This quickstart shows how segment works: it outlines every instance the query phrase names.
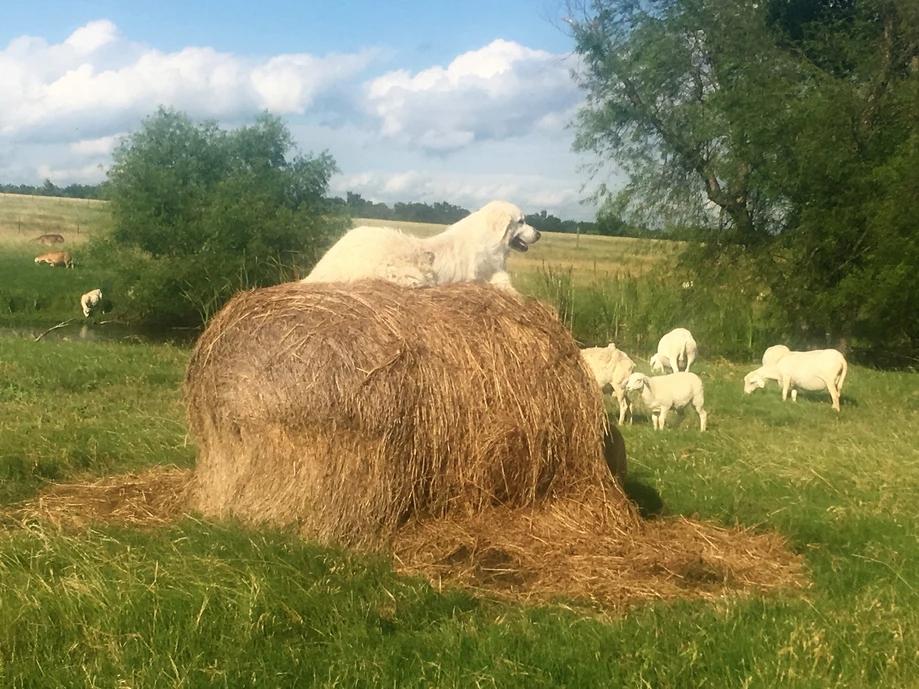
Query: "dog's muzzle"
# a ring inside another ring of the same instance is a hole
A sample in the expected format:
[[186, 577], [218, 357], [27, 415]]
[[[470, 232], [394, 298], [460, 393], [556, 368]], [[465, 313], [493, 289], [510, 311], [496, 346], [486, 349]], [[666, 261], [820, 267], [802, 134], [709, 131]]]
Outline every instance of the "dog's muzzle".
[[509, 245], [512, 249], [520, 252], [524, 252], [528, 251], [529, 245], [539, 240], [542, 234], [537, 230], [533, 230], [533, 237], [532, 241], [528, 243], [527, 241], [523, 239], [521, 235], [516, 235], [510, 240]]

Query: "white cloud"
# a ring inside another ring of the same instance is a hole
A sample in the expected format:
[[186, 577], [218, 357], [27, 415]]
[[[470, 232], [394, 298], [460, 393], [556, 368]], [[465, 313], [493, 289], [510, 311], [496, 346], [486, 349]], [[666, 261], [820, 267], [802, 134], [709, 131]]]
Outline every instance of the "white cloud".
[[96, 20], [88, 23], [75, 31], [65, 40], [65, 44], [73, 48], [80, 54], [92, 53], [102, 46], [110, 43], [116, 40], [118, 34], [117, 27], [110, 20]]
[[370, 111], [378, 118], [382, 134], [437, 152], [459, 149], [475, 141], [512, 138], [538, 128], [558, 128], [565, 125], [572, 110], [581, 99], [577, 86], [570, 77], [573, 58], [526, 47], [514, 42], [498, 39], [478, 50], [467, 52], [455, 58], [447, 67], [435, 66], [413, 74], [403, 70], [389, 72], [369, 82], [366, 92]]
[[106, 156], [110, 155], [119, 141], [125, 135], [122, 133], [91, 139], [85, 139], [69, 144], [68, 148], [73, 153], [86, 156]]
[[111, 21], [101, 20], [88, 23], [72, 33], [64, 42], [52, 45], [40, 38], [20, 37], [0, 51], [0, 137], [63, 136], [78, 130], [102, 136], [127, 128], [160, 105], [176, 107], [198, 117], [233, 118], [267, 109], [279, 114], [299, 114], [306, 111], [320, 92], [334, 89], [340, 81], [354, 76], [369, 65], [373, 57], [372, 51], [316, 56], [303, 53], [279, 55], [261, 60], [250, 59], [204, 47], [189, 47], [176, 52], [166, 53], [124, 41]]
[[72, 183], [87, 184], [95, 184], [103, 180], [105, 175], [105, 166], [101, 163], [89, 163], [70, 167], [56, 167], [46, 164], [39, 164], [37, 170], [40, 179], [49, 179], [62, 187]]
[[399, 54], [378, 49], [323, 55], [293, 53], [253, 58], [200, 46], [166, 52], [129, 40], [111, 21], [99, 20], [82, 25], [57, 44], [35, 36], [20, 36], [0, 49], [0, 182], [40, 183], [46, 177], [58, 184], [102, 181], [116, 143], [159, 105], [171, 106], [196, 118], [209, 117], [227, 124], [238, 123], [265, 109], [285, 117], [299, 145], [306, 151], [330, 150], [345, 174], [333, 178], [332, 191], [340, 194], [350, 190], [380, 201], [447, 201], [475, 208], [494, 198], [505, 198], [534, 213], [544, 208], [563, 217], [588, 218], [592, 213], [579, 204], [581, 194], [576, 157], [570, 150], [571, 134], [564, 129], [582, 98], [569, 73], [575, 59], [501, 39], [419, 71], [397, 70], [381, 74], [383, 61]]

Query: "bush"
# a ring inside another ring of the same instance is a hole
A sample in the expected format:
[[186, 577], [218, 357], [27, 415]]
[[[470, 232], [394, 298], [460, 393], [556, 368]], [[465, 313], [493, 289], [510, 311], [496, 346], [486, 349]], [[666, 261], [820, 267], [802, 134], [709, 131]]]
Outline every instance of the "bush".
[[330, 176], [337, 170], [330, 155], [304, 156], [297, 154], [290, 134], [278, 118], [263, 114], [253, 125], [227, 131], [210, 122], [196, 124], [183, 114], [161, 108], [117, 148], [108, 180], [114, 223], [112, 234], [94, 245], [94, 260], [116, 265], [119, 312], [127, 319], [167, 325], [200, 325], [239, 289], [274, 284], [296, 278], [303, 267], [313, 264], [331, 237], [346, 227], [346, 218], [336, 212], [325, 196]]

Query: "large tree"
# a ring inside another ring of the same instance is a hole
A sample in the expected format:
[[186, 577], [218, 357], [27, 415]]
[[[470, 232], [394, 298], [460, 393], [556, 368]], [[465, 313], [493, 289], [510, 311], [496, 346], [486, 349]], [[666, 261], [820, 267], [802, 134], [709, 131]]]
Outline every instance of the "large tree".
[[196, 123], [183, 114], [162, 108], [116, 149], [108, 180], [114, 223], [111, 240], [116, 260], [123, 264], [120, 301], [127, 304], [130, 316], [154, 322], [194, 324], [204, 319], [240, 288], [278, 283], [294, 276], [299, 268], [313, 263], [331, 235], [345, 226], [325, 196], [335, 165], [330, 155], [304, 156], [297, 153], [288, 130], [278, 118], [265, 114], [251, 125], [225, 131], [212, 122]]
[[579, 77], [588, 97], [578, 119], [577, 148], [596, 152], [601, 165], [613, 160], [628, 176], [627, 186], [607, 200], [628, 219], [649, 223], [705, 227], [708, 260], [746, 254], [744, 265], [758, 266], [758, 278], [768, 283], [790, 322], [815, 332], [859, 338], [864, 344], [908, 351], [919, 343], [919, 326], [902, 309], [917, 305], [917, 281], [906, 278], [917, 234], [915, 187], [916, 140], [919, 135], [919, 3], [909, 0], [595, 0], [579, 6], [572, 25], [583, 65]]

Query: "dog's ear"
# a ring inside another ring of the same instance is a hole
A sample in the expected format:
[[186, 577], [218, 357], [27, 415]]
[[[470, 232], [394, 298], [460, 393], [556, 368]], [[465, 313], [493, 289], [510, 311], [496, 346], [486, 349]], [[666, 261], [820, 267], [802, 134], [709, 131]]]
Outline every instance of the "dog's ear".
[[516, 225], [516, 219], [509, 209], [496, 204], [496, 207], [490, 209], [488, 221], [491, 230], [494, 236], [501, 238]]

